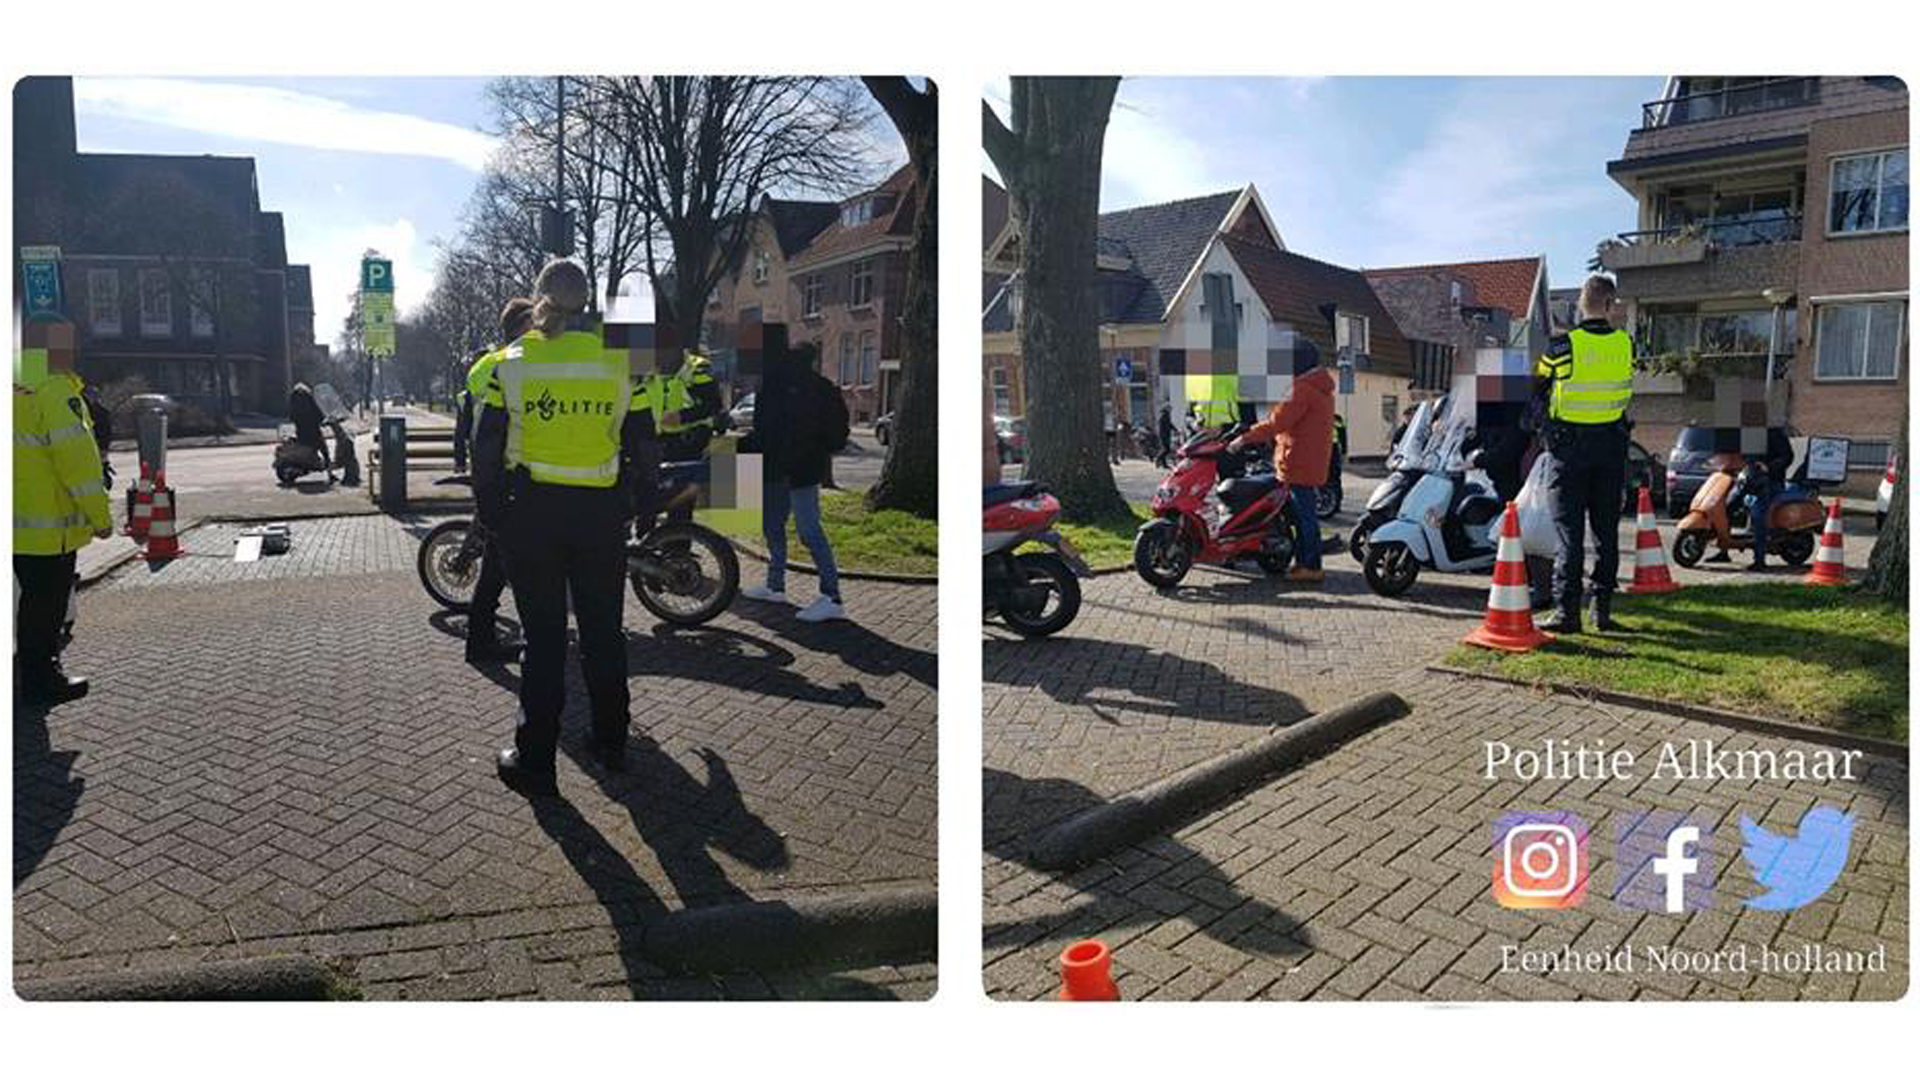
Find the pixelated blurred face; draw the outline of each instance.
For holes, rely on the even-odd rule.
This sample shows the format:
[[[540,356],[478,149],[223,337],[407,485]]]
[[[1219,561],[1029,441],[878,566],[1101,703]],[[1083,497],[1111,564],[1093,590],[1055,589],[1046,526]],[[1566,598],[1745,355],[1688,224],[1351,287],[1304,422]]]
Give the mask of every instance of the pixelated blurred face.
[[[1202,418],[1233,412],[1241,401],[1264,407],[1291,397],[1291,382],[1295,374],[1318,366],[1318,351],[1311,341],[1284,323],[1269,323],[1262,349],[1226,348],[1162,348],[1159,354],[1162,391],[1173,415],[1182,416],[1192,407]]]
[[[1741,376],[1720,376],[1713,380],[1711,401],[1706,419],[1712,428],[1712,445],[1715,453],[1737,453],[1746,457],[1762,457],[1767,449],[1769,429],[1785,427],[1785,381],[1775,382],[1770,395],[1764,378]]]
[[[1472,391],[1476,404],[1525,403],[1531,396],[1534,378],[1530,358],[1525,350],[1511,349],[1485,349],[1476,351],[1474,383]]]

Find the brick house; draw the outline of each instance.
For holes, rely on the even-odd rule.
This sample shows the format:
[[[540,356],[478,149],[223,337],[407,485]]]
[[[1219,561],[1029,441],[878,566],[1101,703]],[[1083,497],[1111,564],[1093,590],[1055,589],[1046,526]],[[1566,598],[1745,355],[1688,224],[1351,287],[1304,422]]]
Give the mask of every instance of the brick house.
[[[841,387],[854,423],[868,423],[893,410],[899,382],[901,339],[899,312],[904,296],[908,251],[911,247],[917,198],[911,167],[904,165],[879,186],[841,201],[832,220],[788,261],[787,299],[791,340],[817,343],[822,357],[821,372]]]
[[[1851,490],[1871,490],[1906,411],[1908,375],[1907,92],[1897,78],[1675,76],[1661,99],[1646,103],[1620,159],[1607,163],[1608,174],[1638,201],[1637,229],[1600,245],[1601,264],[1617,276],[1641,356],[1692,354],[1754,379],[1764,379],[1770,356],[1788,421],[1802,433],[1851,438]],[[1633,412],[1643,443],[1664,452],[1679,426],[1706,418],[1700,389],[1675,376],[1639,376]]]
[[[723,344],[726,335],[715,331],[749,320],[788,324],[799,329],[798,291],[792,277],[791,261],[839,216],[839,204],[828,201],[791,200],[764,197],[746,223],[750,233],[737,264],[721,278],[710,299],[703,329],[723,382],[733,381],[731,349]]]
[[[254,160],[247,157],[78,153],[71,79],[30,76],[14,89],[15,243],[59,246],[67,314],[76,323],[80,373],[90,382],[104,384],[133,377],[212,417],[241,412],[283,415],[296,351],[313,345],[311,283],[305,267],[288,265],[282,217],[260,208]]]
[[[1240,353],[1253,356],[1268,349],[1273,327],[1309,343],[1328,365],[1344,351],[1355,361],[1355,390],[1339,398],[1353,454],[1380,455],[1413,381],[1411,347],[1362,274],[1288,251],[1255,187],[1107,213],[1099,215],[1096,278],[1101,313],[1099,363],[1108,378],[1106,409],[1111,418],[1151,427],[1169,398],[1161,378],[1167,353],[1218,348],[1218,326],[1230,325]],[[986,288],[992,289],[983,317],[986,388],[997,414],[1019,417],[1028,407],[1020,375],[1019,341],[1014,329],[1019,301],[1017,226],[1009,220],[985,251]],[[995,185],[984,190],[991,202]]]

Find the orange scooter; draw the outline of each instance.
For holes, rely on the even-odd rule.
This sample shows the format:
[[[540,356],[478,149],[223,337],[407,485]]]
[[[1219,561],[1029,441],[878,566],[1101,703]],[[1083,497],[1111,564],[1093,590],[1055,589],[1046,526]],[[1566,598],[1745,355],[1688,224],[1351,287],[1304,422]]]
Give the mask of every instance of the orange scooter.
[[[1746,468],[1745,458],[1737,453],[1721,453],[1710,461],[1715,470],[1694,496],[1687,514],[1679,520],[1671,554],[1676,565],[1694,567],[1704,556],[1709,542],[1715,542],[1722,553],[1752,548],[1751,531],[1746,531],[1748,511],[1742,475]],[[1789,565],[1803,565],[1813,554],[1826,514],[1817,497],[1801,484],[1786,483],[1776,495],[1768,510],[1768,555],[1776,555]]]

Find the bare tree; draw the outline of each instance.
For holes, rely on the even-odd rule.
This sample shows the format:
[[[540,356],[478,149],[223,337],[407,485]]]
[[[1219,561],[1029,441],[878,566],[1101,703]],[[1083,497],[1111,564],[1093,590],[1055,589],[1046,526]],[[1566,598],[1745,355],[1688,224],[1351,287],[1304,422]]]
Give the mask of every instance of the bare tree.
[[[1120,80],[1109,77],[1017,77],[1012,80],[1010,127],[983,101],[983,141],[1007,189],[1012,220],[1018,229],[1020,264],[1015,286],[1023,291],[1016,319],[1026,385],[1029,389],[1027,477],[1044,481],[1060,495],[1066,517],[1088,521],[1124,515],[1129,511],[1114,482],[1102,436],[1102,382],[1098,351],[1098,306],[1095,285],[1099,195],[1104,136]]]
[[[619,188],[636,207],[640,268],[655,285],[656,319],[689,345],[698,341],[707,301],[721,280],[742,257],[752,231],[745,227],[761,195],[772,191],[839,196],[871,183],[866,137],[872,121],[872,104],[858,83],[850,79],[805,77],[598,77],[582,80],[583,117],[600,138],[598,152],[621,173]]]
[[[931,519],[938,513],[937,361],[938,260],[937,256],[938,132],[937,88],[930,81],[919,91],[905,77],[866,78],[862,81],[888,115],[906,145],[915,185],[914,234],[909,252],[902,315],[901,383],[887,456],[878,482],[868,494],[867,503],[875,509],[900,509]]]

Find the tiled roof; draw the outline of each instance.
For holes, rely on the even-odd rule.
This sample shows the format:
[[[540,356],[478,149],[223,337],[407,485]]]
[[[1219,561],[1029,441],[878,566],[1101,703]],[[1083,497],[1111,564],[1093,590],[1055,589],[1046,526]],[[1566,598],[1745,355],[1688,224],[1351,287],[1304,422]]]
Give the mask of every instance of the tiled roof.
[[[767,198],[763,205],[770,217],[783,258],[790,258],[803,249],[838,218],[838,204],[834,202]]]
[[[1167,307],[1242,192],[1237,190],[1102,214],[1099,218],[1099,254],[1129,258],[1144,283],[1114,320],[1123,323],[1154,323],[1164,319]]]
[[[1541,257],[1369,269],[1365,272],[1368,278],[1433,274],[1457,276],[1471,283],[1481,305],[1504,308],[1516,320],[1524,319],[1530,314],[1535,285],[1541,270]]]
[[[793,264],[802,266],[816,264],[838,255],[857,250],[887,238],[908,238],[912,234],[915,203],[911,165],[904,165],[878,187],[855,198],[892,194],[895,204],[886,212],[858,225],[845,225],[837,217],[794,257]]]
[[[1274,320],[1287,323],[1314,343],[1322,352],[1323,362],[1331,362],[1337,350],[1329,305],[1368,317],[1372,370],[1411,374],[1411,350],[1398,325],[1360,272],[1228,235],[1222,239]]]

